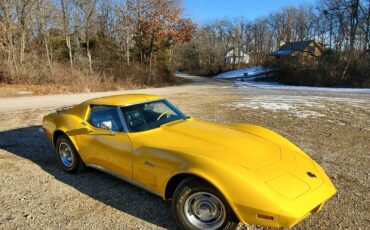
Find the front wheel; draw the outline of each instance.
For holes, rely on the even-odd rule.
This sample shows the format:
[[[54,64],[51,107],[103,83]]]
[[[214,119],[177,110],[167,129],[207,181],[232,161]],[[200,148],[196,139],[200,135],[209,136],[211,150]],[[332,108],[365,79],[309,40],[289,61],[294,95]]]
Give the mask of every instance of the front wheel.
[[[56,143],[56,147],[57,157],[60,164],[65,171],[69,172],[74,173],[82,169],[83,169],[84,165],[74,146],[67,136],[64,135],[60,135],[57,139]]]
[[[237,229],[238,221],[233,212],[221,194],[209,184],[197,178],[188,178],[181,183],[176,189],[172,203],[172,208],[177,222],[181,229],[194,230],[215,230],[222,229],[226,230],[233,229]]]

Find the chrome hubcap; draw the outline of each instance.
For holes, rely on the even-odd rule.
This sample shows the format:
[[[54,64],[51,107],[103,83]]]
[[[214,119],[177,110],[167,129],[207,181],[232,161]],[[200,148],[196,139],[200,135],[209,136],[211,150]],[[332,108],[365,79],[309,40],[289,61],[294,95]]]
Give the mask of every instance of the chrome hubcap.
[[[73,165],[73,154],[71,149],[67,143],[63,142],[61,142],[59,146],[58,152],[59,154],[60,159],[64,166],[69,168],[70,167]]]
[[[204,229],[211,230],[220,228],[226,220],[226,212],[225,207],[221,200],[213,194],[206,192],[198,192],[189,196],[185,202],[184,209],[185,216],[190,223],[194,226],[200,229]]]

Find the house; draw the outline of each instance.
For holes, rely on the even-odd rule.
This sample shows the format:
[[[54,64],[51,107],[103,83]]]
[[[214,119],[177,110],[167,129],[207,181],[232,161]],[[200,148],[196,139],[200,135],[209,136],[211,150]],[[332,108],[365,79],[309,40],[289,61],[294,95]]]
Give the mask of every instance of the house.
[[[283,43],[281,45],[277,50],[271,53],[273,60],[271,60],[277,64],[287,64],[285,63],[294,64],[314,64],[317,60],[314,58],[321,56],[323,52],[325,47],[322,43],[315,40],[306,40],[304,41],[298,41]]]
[[[250,61],[250,56],[246,53],[241,50],[240,50],[237,48],[231,48],[225,55],[225,63],[228,64],[248,64]]]

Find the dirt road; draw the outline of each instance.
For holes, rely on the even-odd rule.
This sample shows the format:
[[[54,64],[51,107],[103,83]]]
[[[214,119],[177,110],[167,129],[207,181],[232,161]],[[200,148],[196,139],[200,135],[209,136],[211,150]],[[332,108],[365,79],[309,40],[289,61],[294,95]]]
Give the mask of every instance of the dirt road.
[[[313,91],[249,88],[237,88],[230,86],[231,82],[213,81],[201,78],[191,77],[195,82],[191,84],[173,87],[130,91],[123,92],[150,93],[164,95],[191,117],[224,123],[244,122],[262,125],[283,134],[297,144],[325,168],[338,190],[337,195],[326,204],[321,212],[306,219],[294,228],[299,229],[370,229],[370,94],[362,93],[346,93]],[[119,92],[89,94],[21,97],[13,98],[0,98],[0,229],[176,229],[169,204],[155,196],[103,173],[90,169],[76,175],[65,174],[59,167],[51,145],[44,135],[39,130],[43,116],[61,106],[75,104],[90,98]]]
[[[166,96],[175,94],[184,93],[195,91],[200,91],[221,86],[227,84],[227,82],[220,80],[214,81],[208,78],[187,75],[183,74],[178,76],[182,76],[192,81],[193,82],[188,84],[177,86],[168,87],[160,88],[150,88],[133,90],[117,91],[103,92],[89,93],[73,94],[57,95],[39,96],[35,96],[13,97],[1,97],[0,93],[0,112],[15,111],[30,109],[50,107],[54,107],[54,108],[76,104],[89,99],[105,96],[118,94],[129,93],[141,93],[161,95]]]

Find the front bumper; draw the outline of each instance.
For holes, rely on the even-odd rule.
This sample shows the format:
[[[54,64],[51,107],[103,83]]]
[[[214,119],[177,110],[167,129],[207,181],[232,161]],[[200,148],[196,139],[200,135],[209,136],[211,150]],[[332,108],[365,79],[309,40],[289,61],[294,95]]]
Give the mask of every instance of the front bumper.
[[[329,182],[324,184],[312,191],[298,198],[293,201],[289,201],[279,204],[281,212],[273,212],[269,211],[269,206],[262,210],[259,210],[252,208],[240,205],[236,205],[237,207],[240,221],[246,224],[250,224],[263,226],[276,227],[292,227],[311,214],[319,212],[326,201],[332,197],[336,192],[335,187]]]

